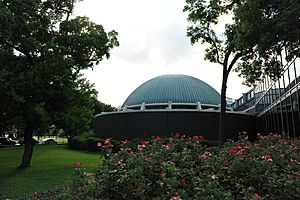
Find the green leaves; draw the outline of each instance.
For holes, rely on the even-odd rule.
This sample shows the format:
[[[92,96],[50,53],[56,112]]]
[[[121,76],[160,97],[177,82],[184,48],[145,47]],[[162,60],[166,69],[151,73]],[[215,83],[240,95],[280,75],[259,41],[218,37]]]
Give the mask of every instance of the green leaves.
[[[237,29],[234,40],[239,48],[247,50],[252,50],[251,53],[256,55],[254,56],[245,55],[243,59],[243,63],[237,69],[246,80],[245,82],[252,85],[256,83],[262,76],[267,75],[273,78],[278,78],[282,70],[282,65],[277,61],[279,56],[286,50],[287,54],[284,59],[290,61],[295,57],[299,57],[300,27],[300,7],[298,1],[294,0],[283,1],[273,0],[264,1],[248,0],[243,0],[234,10],[234,18]],[[250,74],[258,68],[262,69],[260,75],[256,72],[253,76]],[[261,63],[260,67],[255,66],[258,62]]]
[[[72,134],[78,134],[84,130],[89,129],[94,111],[94,103],[97,93],[93,85],[81,77],[80,71],[94,66],[104,59],[109,57],[111,49],[119,45],[117,39],[117,32],[113,31],[107,33],[102,26],[92,22],[86,17],[77,17],[72,15],[76,0],[0,0],[0,91],[3,98],[0,102],[0,119],[9,121],[17,118],[27,122],[23,125],[30,123],[35,129],[54,125],[59,128],[67,129]],[[8,113],[15,113],[9,116]],[[25,127],[17,127],[22,129]]]
[[[209,0],[211,1],[203,0],[186,0],[187,4],[184,8],[184,12],[188,12],[188,21],[193,24],[187,28],[187,35],[190,39],[192,44],[199,42],[209,44],[209,47],[205,51],[205,58],[211,62],[222,64],[224,73],[223,73],[225,84],[227,81],[227,77],[232,68],[232,67],[241,56],[242,49],[237,47],[236,46],[234,41],[236,29],[236,25],[225,24],[224,26],[223,33],[216,32],[216,27],[219,23],[220,17],[227,14],[234,9],[237,2],[235,1]],[[230,61],[231,56],[236,57]]]
[[[114,47],[118,46],[119,44],[117,40],[117,32],[113,31],[106,33],[101,25],[95,24],[89,21],[88,17],[77,17],[68,21],[65,21],[60,24],[60,33],[64,33],[58,38],[58,42],[64,46],[64,54],[68,57],[73,58],[76,65],[74,66],[76,70],[79,70],[94,66],[94,65],[99,63],[104,57],[109,58],[109,50]]]
[[[187,4],[183,10],[188,13],[188,21],[193,24],[188,27],[187,34],[193,44],[197,42],[206,43],[210,45],[206,50],[205,58],[212,62],[224,65],[229,63],[226,58],[226,55],[235,55],[240,54],[241,59],[236,70],[240,75],[246,79],[245,84],[250,85],[254,85],[266,75],[274,79],[278,78],[282,70],[282,66],[279,62],[275,61],[283,51],[287,52],[285,59],[290,62],[294,57],[299,57],[300,33],[300,6],[297,0],[280,1],[276,0],[261,1],[253,0],[209,0],[186,0]],[[213,26],[218,24],[220,16],[231,13],[234,23],[225,25],[223,36],[217,36]]]
[[[300,199],[300,173],[299,169],[300,151],[300,143],[298,139],[289,139],[277,134],[270,134],[266,136],[258,135],[258,139],[254,142],[250,142],[245,132],[240,140],[227,142],[219,152],[212,153],[209,148],[202,146],[202,140],[197,137],[161,138],[156,136],[148,142],[144,141],[137,144],[119,141],[121,143],[119,151],[110,153],[101,165],[91,172],[84,169],[76,168],[76,178],[72,183],[68,192],[69,198],[112,199],[201,199],[216,199],[220,200],[227,199],[268,199],[272,200],[283,199]],[[83,145],[79,137],[75,137],[78,141],[78,145]],[[92,140],[95,146],[98,141]],[[88,179],[93,181],[86,182]]]

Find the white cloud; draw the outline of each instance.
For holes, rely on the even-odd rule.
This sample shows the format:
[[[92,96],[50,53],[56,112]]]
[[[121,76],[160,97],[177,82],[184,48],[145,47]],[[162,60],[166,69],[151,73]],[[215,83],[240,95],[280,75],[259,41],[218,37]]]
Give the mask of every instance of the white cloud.
[[[185,2],[184,0],[126,0],[85,0],[77,4],[75,11],[75,15],[86,15],[94,22],[103,25],[106,31],[115,30],[119,33],[118,39],[121,46],[112,50],[110,59],[102,61],[93,71],[89,70],[85,72],[86,77],[95,84],[99,94],[99,100],[117,106],[121,106],[129,94],[137,87],[144,82],[156,76],[164,74],[184,74],[196,77],[206,82],[219,91],[221,87],[221,79],[222,71],[221,66],[204,61],[203,57],[204,47],[198,44],[192,46],[189,40],[186,36],[186,26],[187,28],[186,13],[182,12]],[[241,97],[242,93],[250,89],[241,85],[242,80],[232,73],[229,77],[227,93],[229,97],[236,98]]]

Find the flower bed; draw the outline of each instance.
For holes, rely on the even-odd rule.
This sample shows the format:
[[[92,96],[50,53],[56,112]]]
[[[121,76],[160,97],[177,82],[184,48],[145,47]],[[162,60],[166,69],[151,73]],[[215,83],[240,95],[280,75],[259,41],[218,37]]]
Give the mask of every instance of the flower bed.
[[[96,199],[170,199],[174,200],[185,199],[291,199],[300,199],[300,144],[298,139],[290,139],[274,134],[266,136],[260,136],[256,142],[249,142],[245,134],[238,142],[228,141],[220,151],[217,147],[207,147],[203,145],[201,136],[187,137],[183,136],[170,138],[162,138],[156,136],[146,141],[141,141],[133,145],[133,141],[124,141],[119,144],[119,151],[115,152],[113,142],[109,139],[97,144],[106,157],[103,165],[92,171],[86,171],[81,164],[77,163],[74,181],[68,189],[68,198],[75,199],[87,198]]]

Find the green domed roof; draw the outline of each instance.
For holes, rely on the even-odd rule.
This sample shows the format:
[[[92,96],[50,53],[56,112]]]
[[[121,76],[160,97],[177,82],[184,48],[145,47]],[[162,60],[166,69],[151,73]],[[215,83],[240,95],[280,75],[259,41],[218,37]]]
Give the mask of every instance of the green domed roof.
[[[202,104],[209,104],[216,105],[220,104],[220,94],[213,88],[209,85],[202,81],[196,78],[190,76],[184,75],[163,75],[154,78],[144,83],[134,90],[129,96],[124,103],[122,107],[126,105],[128,106],[133,105],[138,105],[144,103],[148,104],[155,103],[167,103],[171,101],[173,103],[195,103],[199,102]]]

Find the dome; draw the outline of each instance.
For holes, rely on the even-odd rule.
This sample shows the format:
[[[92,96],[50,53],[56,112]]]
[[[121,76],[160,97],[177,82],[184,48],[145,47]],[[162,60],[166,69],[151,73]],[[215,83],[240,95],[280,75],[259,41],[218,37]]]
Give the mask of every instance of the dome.
[[[109,112],[103,112],[95,116],[93,125],[95,134],[105,138],[112,138],[121,140],[139,138],[148,138],[159,133],[162,137],[171,136],[178,132],[189,136],[196,135],[202,135],[208,140],[218,140],[218,128],[220,112],[220,96],[218,92],[206,83],[194,77],[183,75],[162,75],[154,78],[144,83],[135,89],[128,97],[122,106],[117,111]],[[224,132],[224,139],[236,139],[239,132],[244,131],[255,134],[255,117],[249,114],[232,112],[228,106],[226,115],[228,120]]]
[[[134,90],[128,97],[125,101],[122,107],[127,106],[139,105],[144,104],[157,104],[166,103],[173,102],[171,103],[189,104],[193,104],[200,103],[201,105],[205,104],[210,105],[220,105],[220,94],[216,90],[206,83],[196,78],[190,76],[184,75],[163,75],[154,78],[144,83]]]

